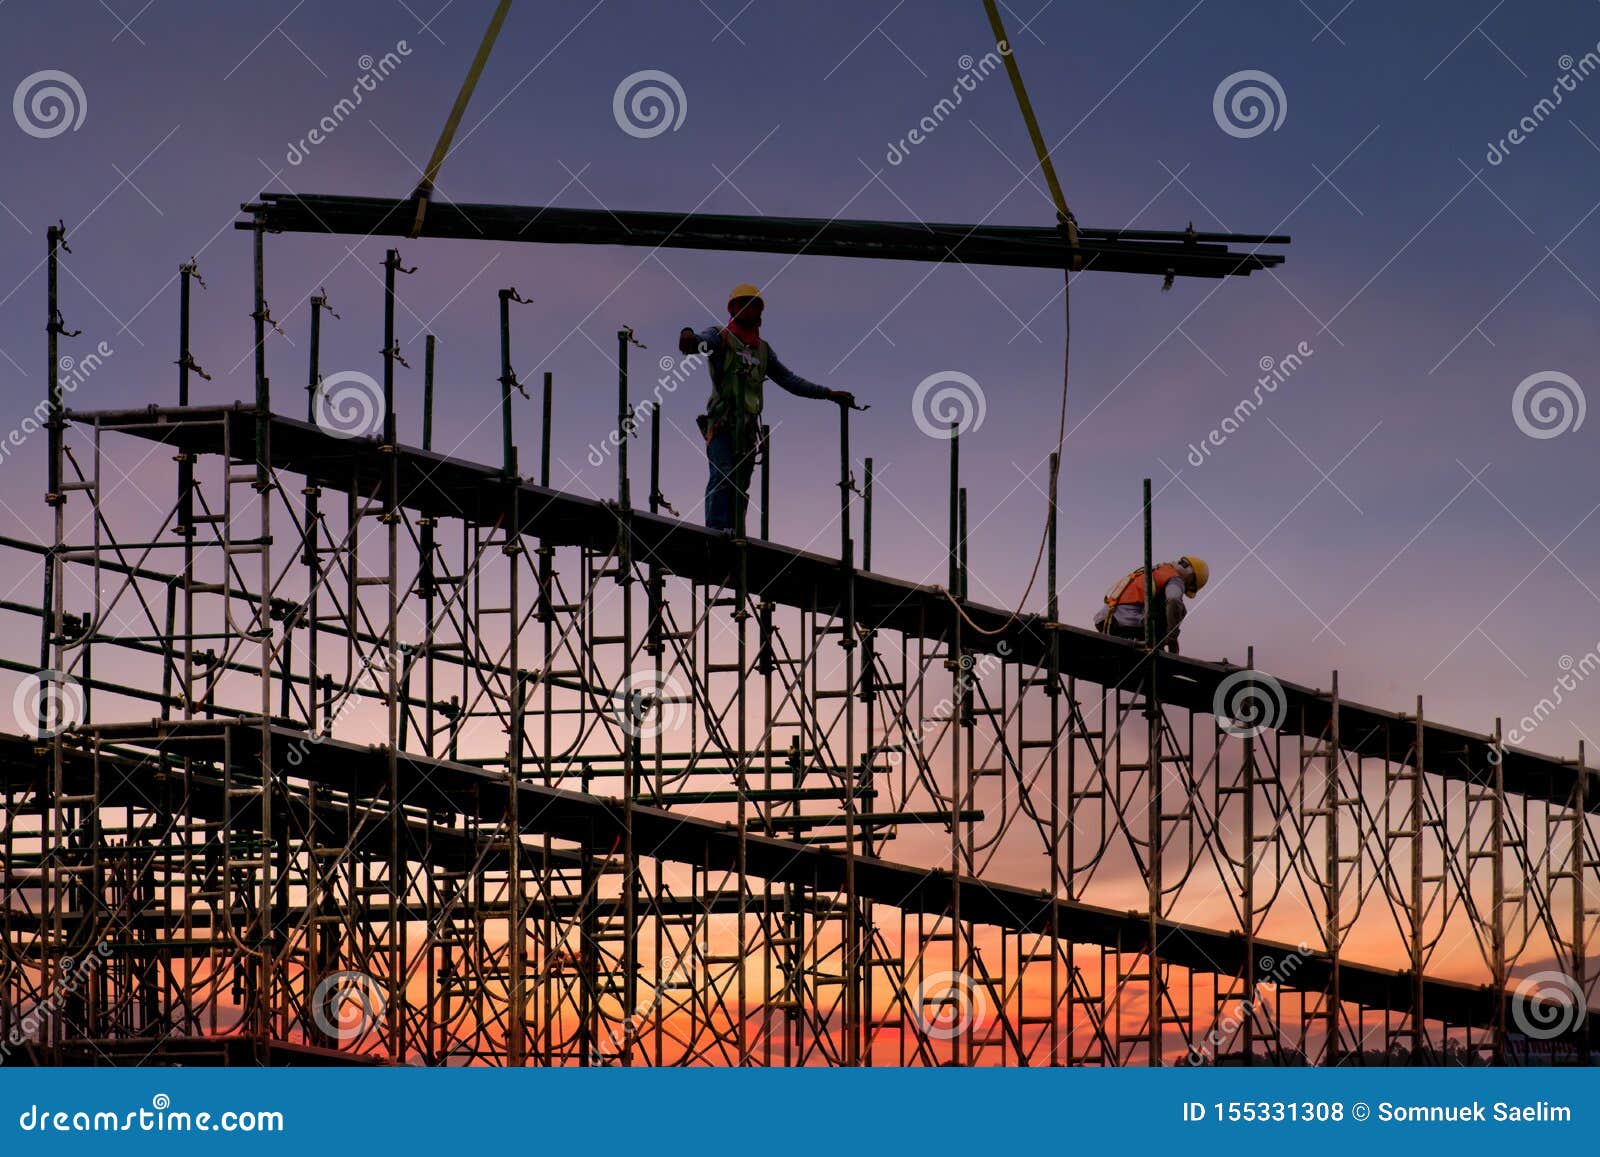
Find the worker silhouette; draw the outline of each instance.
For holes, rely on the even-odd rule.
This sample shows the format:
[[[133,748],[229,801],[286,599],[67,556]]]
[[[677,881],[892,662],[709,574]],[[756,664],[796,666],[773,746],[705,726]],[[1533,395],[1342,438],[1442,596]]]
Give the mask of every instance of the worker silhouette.
[[[1154,625],[1153,637],[1158,648],[1175,654],[1179,652],[1178,641],[1179,625],[1187,613],[1183,598],[1192,598],[1209,580],[1209,567],[1202,558],[1183,556],[1174,562],[1164,562],[1155,567],[1153,578],[1152,616]],[[1112,586],[1106,593],[1103,606],[1093,619],[1096,629],[1113,637],[1142,642],[1145,637],[1145,570],[1141,567],[1131,572]]]
[[[711,529],[732,530],[743,536],[749,485],[760,441],[764,381],[769,379],[791,394],[854,406],[853,394],[815,384],[787,369],[760,335],[764,304],[759,290],[752,284],[740,284],[730,293],[728,323],[697,332],[685,326],[680,334],[680,353],[706,356],[713,388],[706,412],[697,419],[707,447],[709,475],[705,496],[705,523]]]

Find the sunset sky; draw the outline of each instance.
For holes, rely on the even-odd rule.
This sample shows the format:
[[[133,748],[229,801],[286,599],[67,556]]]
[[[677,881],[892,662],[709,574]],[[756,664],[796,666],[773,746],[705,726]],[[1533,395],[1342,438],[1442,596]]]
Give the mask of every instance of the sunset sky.
[[[1600,4],[1566,0],[1527,11],[1502,3],[1014,0],[1006,10],[1014,47],[1071,206],[1083,226],[1292,234],[1282,268],[1218,282],[1088,272],[1073,280],[1070,389],[1061,488],[1062,617],[1087,626],[1107,585],[1140,562],[1139,482],[1154,479],[1157,557],[1204,556],[1213,576],[1182,631],[1186,655],[1255,663],[1277,675],[1371,703],[1482,732],[1528,717],[1566,674],[1600,664],[1600,495],[1592,481],[1600,419],[1591,417],[1600,259]],[[177,265],[198,259],[192,352],[214,379],[191,384],[197,404],[253,397],[250,242],[232,223],[261,191],[406,197],[415,186],[492,6],[443,0],[213,4],[192,0],[0,0],[0,73],[15,113],[0,131],[0,444],[46,393],[44,231],[60,218],[69,230],[60,283],[68,355],[102,354],[67,402],[79,411],[176,403]],[[1030,225],[1055,219],[1011,89],[999,70],[971,79],[992,43],[979,0],[550,0],[514,5],[438,184],[442,200],[588,208]],[[500,458],[496,291],[513,286],[533,302],[513,313],[513,361],[524,382],[555,375],[555,486],[609,498],[616,468],[600,447],[615,424],[616,330],[635,329],[634,400],[645,399],[682,326],[715,325],[736,282],[764,288],[765,336],[791,369],[871,405],[852,421],[852,451],[876,463],[875,570],[912,581],[945,581],[947,448],[915,420],[912,392],[932,374],[967,374],[979,387],[985,417],[960,443],[971,508],[971,597],[1009,608],[1022,596],[1039,541],[1066,339],[1059,272],[689,251],[402,240],[398,384],[400,440],[420,443],[423,333],[439,337],[435,450],[487,463]],[[282,331],[266,344],[275,410],[304,415],[309,295],[326,288],[322,370],[381,372],[383,239],[289,235],[266,238],[267,299]],[[829,554],[838,548],[835,409],[771,389],[775,540]],[[701,519],[706,460],[694,424],[708,388],[699,376],[664,393],[664,494],[688,520]],[[44,435],[0,456],[0,535],[49,542]],[[1600,684],[1579,683],[1521,742],[1557,757],[1600,735]],[[624,81],[644,71],[666,75],[682,122],[656,133],[625,122]],[[1228,120],[1228,80],[1248,71],[1273,90],[1274,124],[1258,132]],[[0,598],[27,601],[39,592],[36,558],[0,551]],[[27,97],[70,79],[75,125],[57,133]],[[1363,924],[1350,939],[1351,957],[1400,960],[1392,932]],[[517,401],[523,471],[537,460],[538,403]],[[1141,903],[1137,871],[1119,864],[1117,902]],[[948,834],[931,828],[900,845],[939,856]],[[1435,972],[1477,976],[1467,953]],[[113,500],[138,506],[139,470]],[[33,660],[31,632],[7,657]]]
[[[1512,392],[1529,375],[1556,370],[1592,388],[1600,83],[1583,81],[1495,166],[1486,157],[1600,38],[1600,11],[1585,3],[1542,5],[1537,22],[1500,5],[1334,5],[1055,3],[1012,12],[1017,51],[1074,211],[1085,225],[1292,233],[1283,270],[1219,284],[1091,274],[1077,284],[1063,500],[1062,599],[1068,618],[1086,622],[1108,582],[1137,562],[1139,479],[1157,481],[1157,554],[1200,553],[1215,574],[1183,636],[1188,653],[1237,659],[1254,642],[1261,665],[1319,686],[1338,667],[1347,696],[1403,707],[1422,692],[1430,715],[1480,730],[1528,712],[1572,660],[1600,644],[1592,490],[1593,425],[1535,440],[1513,422]],[[486,5],[383,2],[229,7],[177,1],[47,4],[16,0],[5,8],[4,79],[13,86],[46,67],[77,78],[87,104],[79,128],[42,140],[7,127],[0,235],[0,387],[19,418],[43,393],[44,226],[62,217],[70,229],[62,302],[80,354],[102,339],[116,352],[70,402],[85,409],[174,400],[176,264],[196,254],[209,289],[196,292],[197,400],[234,400],[250,394],[248,239],[230,228],[239,204],[265,189],[403,196],[412,188],[480,34]],[[988,47],[977,0],[811,4],[563,1],[514,8],[440,183],[456,201],[1048,225],[1052,213],[1008,85],[995,73],[897,165],[887,155]],[[1059,277],[1047,272],[625,249],[541,248],[433,241],[404,244],[400,341],[417,368],[425,322],[440,338],[440,448],[485,460],[496,454],[494,292],[512,284],[537,302],[516,314],[515,360],[524,377],[556,373],[558,484],[609,493],[612,468],[588,466],[585,449],[608,430],[615,329],[632,324],[658,359],[683,324],[712,324],[728,287],[751,279],[768,293],[766,335],[793,369],[873,404],[856,422],[856,447],[879,467],[877,568],[910,578],[940,574],[944,451],[910,420],[910,392],[928,373],[959,369],[981,383],[987,418],[963,443],[973,514],[974,596],[1004,603],[1019,596],[1036,543],[1063,351]],[[324,367],[378,370],[381,241],[276,236],[268,241],[268,300],[286,333],[268,346],[279,409],[302,412],[307,295],[324,285],[342,320],[327,322]],[[833,511],[834,412],[776,392],[776,538],[804,544]],[[670,72],[686,94],[681,126],[645,140],[621,131],[612,111],[618,82],[644,68]],[[1212,113],[1218,83],[1246,68],[1276,77],[1286,105],[1279,127],[1245,139],[1223,133]],[[691,434],[704,389],[698,381],[669,398],[666,493],[697,515],[705,465]],[[6,532],[42,537],[42,437],[0,463]],[[1315,352],[1200,468],[1185,459],[1253,388],[1261,363],[1304,344]],[[399,64],[321,144],[289,156],[376,59],[406,43]],[[1565,756],[1594,725],[1600,689],[1584,687],[1528,743]],[[421,368],[400,372],[402,438],[418,439]],[[530,405],[519,437],[537,437]]]

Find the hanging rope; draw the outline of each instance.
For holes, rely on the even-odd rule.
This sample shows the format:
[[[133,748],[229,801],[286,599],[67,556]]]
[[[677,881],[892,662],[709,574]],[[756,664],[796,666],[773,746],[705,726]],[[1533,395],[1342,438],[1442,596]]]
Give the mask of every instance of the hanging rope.
[[[1078,248],[1078,227],[1058,180],[1001,19],[994,0],[983,0],[997,48],[1005,62],[1019,106],[1055,204],[1059,223],[1066,232],[1072,259],[1065,273],[1063,295],[1065,322],[1062,387],[1055,456],[1058,472],[1065,438],[1070,362],[1071,328],[1070,287],[1072,271],[1082,267]],[[1050,520],[1056,516],[1053,508],[1047,518],[1027,585],[1016,607],[999,627],[983,628],[973,621],[961,604],[947,589],[943,592],[968,627],[983,636],[996,636],[1008,630],[1021,616],[1037,580],[1049,538]]]
[[[414,193],[418,209],[408,238],[414,239],[419,236],[437,176],[448,153],[461,120],[490,54],[510,6],[511,0],[500,0],[436,144],[423,176]]]

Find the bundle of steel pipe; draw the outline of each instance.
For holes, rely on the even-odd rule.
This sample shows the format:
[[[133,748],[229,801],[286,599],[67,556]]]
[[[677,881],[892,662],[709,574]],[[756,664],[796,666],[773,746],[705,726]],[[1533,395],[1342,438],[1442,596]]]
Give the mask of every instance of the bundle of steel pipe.
[[[1057,269],[1071,268],[1074,254],[1058,228],[572,209],[553,207],[431,202],[421,236],[553,244],[596,244],[795,254]],[[1138,230],[1081,229],[1079,247],[1082,269],[1166,276],[1226,277],[1279,266],[1284,256],[1259,252],[1260,246],[1289,244],[1289,236]],[[241,208],[251,216],[235,227],[270,231],[385,236],[407,236],[416,217],[416,200],[267,193]]]

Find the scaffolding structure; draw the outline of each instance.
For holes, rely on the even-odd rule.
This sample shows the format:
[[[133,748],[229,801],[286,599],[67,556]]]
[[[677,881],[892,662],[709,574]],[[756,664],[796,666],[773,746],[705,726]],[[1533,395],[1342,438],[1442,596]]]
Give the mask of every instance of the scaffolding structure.
[[[271,408],[262,245],[269,230],[398,233],[414,219],[414,202],[281,197],[245,207],[255,255],[255,403],[189,404],[188,280],[182,270],[179,406],[69,412],[56,381],[58,228],[49,233],[50,543],[0,542],[42,566],[41,604],[0,603],[8,619],[37,618],[40,654],[0,664],[42,684],[37,736],[0,736],[0,1038],[37,1063],[386,1063],[531,1065],[1280,1064],[1509,1062],[1556,1015],[1549,1057],[1588,1062],[1599,973],[1589,948],[1600,916],[1600,785],[1585,764],[1538,757],[1412,714],[1381,711],[1253,671],[1155,652],[1059,622],[1053,491],[1044,613],[1013,614],[969,600],[958,439],[951,439],[949,583],[919,586],[874,572],[872,459],[856,463],[841,409],[839,546],[830,556],[692,526],[662,512],[658,410],[651,423],[649,500],[634,505],[626,436],[617,449],[617,497],[603,502],[550,487],[551,381],[546,376],[538,475],[522,475],[510,430],[512,290],[499,293],[505,440],[498,467],[447,457],[430,448],[433,347],[427,343],[423,447],[396,440],[395,250],[386,253],[382,427],[355,439]],[[1054,229],[945,232],[860,222],[816,224],[827,253],[1205,276],[1242,274],[1280,260],[1254,251],[1284,238],[1081,231],[1078,251]],[[433,204],[429,235],[495,225],[507,239],[794,249],[802,224],[715,217],[622,223],[614,214]],[[1575,1007],[1518,986],[1532,968],[1560,971],[1578,994]],[[160,509],[119,500],[135,467],[163,474]],[[618,430],[634,433],[626,329],[618,333]],[[1267,726],[1239,726],[1236,695],[1275,700]],[[314,298],[308,385],[321,383]]]

